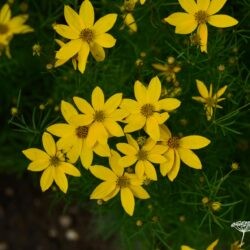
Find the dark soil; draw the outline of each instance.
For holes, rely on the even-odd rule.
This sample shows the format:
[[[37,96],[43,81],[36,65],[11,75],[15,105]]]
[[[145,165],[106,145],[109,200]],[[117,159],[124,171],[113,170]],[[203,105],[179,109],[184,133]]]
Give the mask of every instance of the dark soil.
[[[63,213],[63,205],[57,205],[51,209],[51,199],[47,193],[43,193],[39,190],[35,190],[30,180],[24,179],[17,179],[12,176],[0,176],[0,250],[98,250],[115,249],[112,245],[112,239],[108,241],[104,241],[94,234],[94,230],[91,223],[91,214],[85,211],[76,206],[72,206],[67,209],[67,212]]]

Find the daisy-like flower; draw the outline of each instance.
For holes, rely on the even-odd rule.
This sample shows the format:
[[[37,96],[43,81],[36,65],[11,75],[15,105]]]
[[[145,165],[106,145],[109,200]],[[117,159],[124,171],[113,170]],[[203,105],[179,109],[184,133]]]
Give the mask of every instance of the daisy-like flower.
[[[61,150],[58,149],[58,145],[55,142],[52,136],[48,133],[44,131],[42,138],[43,146],[45,151],[36,148],[32,148],[28,149],[22,151],[27,158],[32,161],[28,166],[28,170],[33,171],[44,171],[40,179],[40,184],[42,191],[46,191],[50,187],[54,181],[61,190],[66,194],[68,187],[68,182],[66,176],[68,174],[74,176],[80,176],[80,173],[78,169],[70,163],[66,161],[65,157]]]
[[[1,50],[5,50],[6,52],[7,57],[11,57],[10,53],[9,52],[9,44],[11,40],[15,34],[22,34],[30,32],[34,31],[33,30],[30,26],[24,24],[27,20],[28,19],[28,15],[20,15],[13,17],[11,17],[11,12],[10,7],[8,4],[4,4],[0,11],[0,46]]]
[[[120,143],[116,144],[117,149],[125,155],[120,159],[120,163],[123,167],[127,167],[131,166],[136,163],[135,168],[135,172],[139,178],[143,178],[144,174],[148,178],[152,180],[157,180],[157,176],[155,168],[152,163],[156,163],[158,164],[166,162],[166,158],[162,154],[167,150],[166,146],[160,145],[156,145],[156,142],[149,137],[142,146],[139,146],[137,142],[131,135],[127,134],[126,136],[128,143]]]
[[[87,140],[89,136],[89,127],[86,123],[82,123],[81,119],[79,119],[79,115],[76,109],[68,102],[62,101],[61,104],[61,112],[63,116],[67,123],[59,123],[49,126],[47,129],[50,133],[56,136],[60,137],[57,144],[59,148],[66,152],[68,158],[69,158],[70,162],[75,163],[78,159],[80,157],[82,165],[87,168],[92,164],[93,156],[93,152],[101,156],[110,156],[110,151],[108,145],[101,145],[97,143],[91,147],[87,144]]]
[[[211,25],[216,27],[223,28],[230,27],[235,25],[239,22],[237,20],[230,16],[222,14],[215,14],[219,12],[226,2],[228,0],[178,0],[181,7],[188,13],[181,12],[177,12],[172,14],[164,19],[168,23],[176,27],[175,29],[175,33],[180,34],[189,34],[197,29],[197,34],[200,39],[200,48],[202,52],[207,52],[207,46],[208,32],[207,23]]]
[[[88,133],[89,136],[86,139],[89,146],[92,147],[98,142],[103,145],[107,144],[108,137],[114,136],[119,137],[124,135],[123,131],[121,127],[118,123],[118,121],[122,121],[123,118],[127,116],[127,112],[118,108],[122,100],[122,93],[118,93],[113,95],[105,102],[104,94],[100,87],[96,87],[92,93],[92,101],[91,99],[92,107],[85,99],[78,97],[73,97],[74,101],[77,107],[83,114],[79,115],[80,119],[78,120],[89,126]]]
[[[200,102],[204,104],[204,108],[206,113],[206,116],[208,121],[211,120],[212,117],[214,112],[214,109],[218,108],[222,108],[223,107],[217,104],[226,98],[220,98],[225,92],[227,88],[227,85],[226,85],[221,88],[214,94],[213,93],[213,86],[211,83],[210,86],[209,91],[203,82],[199,80],[196,80],[196,82],[197,88],[201,96],[201,97],[196,96],[191,98],[193,99]]]
[[[124,120],[127,124],[124,128],[124,132],[128,133],[139,130],[143,128],[145,131],[153,140],[158,141],[160,137],[160,132],[159,125],[164,123],[169,117],[168,111],[171,111],[179,107],[181,102],[177,99],[173,98],[166,98],[159,100],[161,93],[161,83],[158,77],[151,78],[151,80],[147,88],[140,81],[136,81],[134,85],[134,92],[136,100],[128,99],[123,99],[123,100],[120,106],[121,108],[129,113],[128,117]]]
[[[214,250],[215,246],[217,246],[217,245],[219,241],[218,239],[216,240],[209,245],[206,249],[207,250]],[[196,250],[188,246],[184,245],[182,245],[181,248],[181,250]]]
[[[140,179],[134,174],[124,172],[124,168],[119,164],[120,160],[120,155],[116,151],[112,150],[111,152],[111,156],[109,159],[109,164],[111,169],[103,166],[95,165],[90,167],[90,172],[96,177],[104,181],[97,186],[91,194],[90,199],[101,199],[107,201],[116,196],[120,192],[121,203],[126,213],[132,216],[134,212],[135,201],[134,197],[141,199],[147,199],[150,197],[146,190],[142,186],[144,180]]]
[[[186,136],[181,138],[173,136],[169,130],[166,125],[161,125],[161,140],[163,144],[167,146],[167,150],[164,154],[167,160],[165,163],[160,164],[160,171],[163,176],[167,175],[170,181],[174,180],[178,174],[180,167],[180,161],[184,162],[188,166],[195,169],[201,169],[202,165],[198,156],[190,149],[198,149],[202,148],[206,146],[210,143],[210,140],[202,136],[196,135]]]
[[[65,38],[70,39],[70,41],[61,47],[59,51],[57,51],[56,55],[56,59],[65,60],[65,62],[71,58],[77,55],[78,63],[78,69],[82,74],[85,69],[88,56],[90,51],[96,61],[103,61],[105,58],[105,52],[103,48],[110,48],[114,46],[117,40],[111,35],[105,32],[110,30],[113,26],[117,18],[117,14],[110,14],[106,15],[98,20],[94,23],[95,19],[95,15],[93,6],[89,0],[84,0],[80,7],[79,14],[76,13],[72,8],[67,5],[64,8],[64,13],[65,19],[68,25],[58,24],[54,25],[53,27],[58,34]]]

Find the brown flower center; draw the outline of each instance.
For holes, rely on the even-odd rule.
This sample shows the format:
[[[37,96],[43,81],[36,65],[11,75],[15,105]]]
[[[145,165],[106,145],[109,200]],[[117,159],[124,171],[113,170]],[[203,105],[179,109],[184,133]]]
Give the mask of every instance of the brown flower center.
[[[121,188],[129,187],[130,186],[130,182],[129,178],[125,176],[122,176],[118,178],[117,181],[117,186]]]
[[[80,33],[80,37],[82,40],[88,42],[86,43],[90,43],[92,42],[94,38],[94,34],[92,30],[88,28],[83,29]]]
[[[207,106],[211,107],[215,107],[216,103],[216,99],[215,101],[212,97],[210,97],[206,98],[206,100]]]
[[[52,156],[50,159],[50,165],[55,166],[53,167],[57,167],[60,163],[60,159],[56,156]]]
[[[86,126],[80,126],[76,128],[75,132],[77,136],[77,137],[83,139],[81,138],[86,138],[88,134],[88,127]]]
[[[169,139],[167,143],[167,145],[171,148],[178,148],[179,146],[179,138],[177,137],[173,137]]]
[[[206,23],[208,18],[208,15],[206,11],[200,10],[199,11],[195,13],[195,19],[198,23],[199,24]]]
[[[141,150],[138,151],[137,156],[138,160],[147,160],[147,151],[141,149]]]
[[[94,120],[98,122],[103,122],[105,118],[105,114],[101,109],[100,111],[96,111],[94,115]]]
[[[9,30],[8,26],[4,24],[1,24],[0,22],[0,34],[6,34]]]
[[[147,118],[153,115],[153,114],[155,110],[154,106],[151,104],[145,104],[141,107],[141,111],[140,109],[141,114]]]

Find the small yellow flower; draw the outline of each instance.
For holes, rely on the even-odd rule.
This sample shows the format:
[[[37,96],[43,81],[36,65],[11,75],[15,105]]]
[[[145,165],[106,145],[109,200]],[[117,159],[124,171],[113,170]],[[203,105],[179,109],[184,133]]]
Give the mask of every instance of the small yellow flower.
[[[126,156],[121,157],[120,163],[123,167],[127,167],[131,166],[136,163],[135,168],[135,172],[139,178],[143,178],[145,173],[146,177],[152,180],[157,180],[157,176],[156,171],[152,163],[156,163],[159,164],[165,162],[166,158],[162,154],[166,151],[166,147],[162,145],[156,145],[156,142],[150,138],[147,139],[145,143],[141,146],[138,145],[137,141],[133,139],[132,135],[127,134],[126,136],[128,143],[120,143],[116,144],[117,149]]]
[[[207,52],[207,46],[208,32],[207,23],[211,25],[216,27],[223,28],[230,27],[235,25],[239,22],[237,20],[230,16],[222,14],[214,14],[219,12],[226,2],[228,0],[197,0],[197,2],[194,0],[178,0],[180,5],[187,13],[181,12],[177,12],[172,14],[164,19],[168,23],[176,27],[175,29],[175,33],[180,34],[189,34],[197,29],[197,34],[200,39],[200,48],[202,52]]]
[[[109,159],[109,164],[111,169],[103,166],[95,165],[90,167],[90,172],[96,177],[104,181],[97,186],[91,194],[90,199],[102,199],[105,201],[109,200],[115,196],[120,192],[121,202],[124,209],[131,217],[134,213],[134,209],[135,203],[134,196],[141,199],[147,199],[150,197],[146,190],[142,187],[143,181],[136,176],[135,174],[131,174],[124,172],[124,168],[119,164],[120,160],[120,155],[116,151],[112,150],[111,152],[111,156]]]
[[[32,148],[28,149],[22,151],[27,158],[32,161],[28,166],[28,170],[33,171],[43,171],[40,181],[42,191],[46,191],[52,184],[54,180],[58,187],[66,194],[68,187],[68,182],[65,173],[74,176],[80,176],[80,173],[78,169],[70,163],[66,161],[64,154],[58,148],[58,144],[56,144],[53,138],[49,133],[45,132],[42,137],[43,146],[45,151],[36,148]]]
[[[231,169],[235,171],[239,169],[239,163],[235,162],[234,161],[231,165]]]
[[[221,88],[214,94],[213,93],[213,86],[214,85],[210,84],[209,92],[206,86],[202,81],[198,80],[196,80],[196,82],[197,88],[201,96],[201,97],[196,96],[192,97],[192,99],[202,103],[205,105],[205,110],[207,119],[209,122],[212,118],[214,111],[214,109],[218,108],[222,108],[223,107],[217,104],[226,98],[220,98],[225,92],[227,88],[227,85],[226,85]]]
[[[161,93],[161,83],[158,77],[151,78],[151,80],[147,88],[140,81],[136,81],[134,85],[134,92],[136,100],[128,99],[123,99],[120,106],[124,110],[130,114],[125,120],[127,124],[124,129],[124,133],[129,133],[144,128],[145,131],[153,140],[158,141],[160,137],[160,132],[159,125],[164,123],[169,117],[168,111],[171,111],[179,107],[181,102],[177,99],[173,98],[166,98],[159,100]]]
[[[77,55],[78,63],[78,69],[82,74],[85,70],[86,64],[89,53],[91,53],[97,62],[105,60],[105,52],[103,48],[110,48],[114,46],[117,40],[111,35],[105,32],[110,30],[113,26],[117,18],[117,14],[109,14],[102,17],[94,23],[95,19],[95,15],[93,6],[89,0],[84,0],[80,7],[79,14],[76,13],[72,8],[67,5],[64,8],[64,13],[65,19],[68,25],[59,24],[55,24],[53,27],[58,34],[65,38],[69,39],[71,40],[61,47],[56,53],[56,59],[67,61],[68,60]]]
[[[12,116],[16,116],[18,113],[19,112],[17,107],[12,107],[11,110],[11,114]]]
[[[39,43],[35,44],[32,46],[33,56],[38,55],[36,56],[40,56],[42,48],[41,47]]]
[[[203,197],[202,199],[202,203],[205,205],[207,205],[209,201],[209,198],[207,197]]]
[[[165,163],[160,164],[160,171],[163,176],[168,176],[169,180],[173,181],[178,174],[180,167],[180,161],[182,161],[188,166],[195,169],[201,169],[202,165],[198,156],[190,149],[199,149],[207,146],[210,142],[210,140],[202,136],[196,135],[186,136],[181,138],[173,136],[169,130],[165,125],[161,125],[161,140],[163,144],[167,146],[167,150],[164,154],[167,160]]]
[[[216,212],[217,210],[218,212],[221,208],[221,203],[217,201],[215,201],[211,203],[211,209]]]

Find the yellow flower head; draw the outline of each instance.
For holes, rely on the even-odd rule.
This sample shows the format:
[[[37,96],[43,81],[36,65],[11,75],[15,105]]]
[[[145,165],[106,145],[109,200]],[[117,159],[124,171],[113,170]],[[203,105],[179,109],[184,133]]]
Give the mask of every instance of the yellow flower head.
[[[178,0],[180,5],[187,12],[185,13],[181,12],[177,12],[172,14],[164,19],[168,23],[176,27],[175,29],[175,33],[180,34],[189,34],[197,29],[197,35],[200,40],[200,48],[202,52],[207,52],[207,44],[208,34],[207,23],[211,25],[216,27],[223,28],[230,27],[235,25],[239,22],[237,20],[230,16],[222,14],[215,14],[219,12],[226,2],[228,0]]]
[[[70,162],[75,163],[78,159],[80,157],[82,165],[87,168],[92,164],[93,156],[93,150],[97,154],[103,156],[109,156],[109,147],[106,145],[101,145],[97,143],[91,147],[88,145],[87,140],[89,137],[89,127],[86,123],[82,122],[76,109],[68,102],[62,101],[61,104],[61,112],[63,116],[67,123],[59,123],[49,126],[46,130],[54,135],[60,137],[60,138],[57,144],[59,148],[66,152],[68,158],[69,158]]]
[[[127,117],[127,112],[118,108],[122,100],[122,93],[113,94],[105,103],[105,99],[103,91],[97,86],[92,93],[92,101],[91,99],[92,107],[85,99],[78,97],[73,97],[75,103],[78,108],[83,114],[79,115],[80,119],[78,120],[90,127],[88,131],[89,135],[86,139],[87,143],[92,147],[98,142],[103,145],[107,144],[108,137],[114,136],[119,137],[124,135],[123,131],[118,122],[122,120],[126,115]]]
[[[28,19],[28,15],[19,15],[12,18],[11,17],[11,12],[9,4],[4,4],[0,11],[0,50],[6,50],[6,54],[9,58],[10,57],[9,48],[9,44],[12,38],[15,34],[22,34],[30,32],[34,31],[33,30],[30,26],[24,24],[27,20]]]
[[[91,194],[90,199],[101,199],[105,201],[109,200],[115,196],[120,192],[121,202],[124,209],[131,217],[134,213],[134,209],[135,203],[134,196],[141,199],[147,199],[150,197],[146,190],[142,187],[143,181],[136,176],[137,175],[124,172],[124,168],[119,164],[120,160],[120,155],[116,151],[112,150],[111,152],[111,156],[109,159],[109,164],[111,169],[103,166],[95,165],[90,167],[90,172],[96,177],[104,181],[97,186]]]
[[[80,7],[79,14],[75,12],[72,8],[67,5],[64,8],[64,14],[67,25],[59,24],[54,25],[53,27],[58,34],[67,39],[71,40],[64,45],[56,52],[56,59],[67,61],[68,60],[77,55],[78,65],[78,69],[82,74],[85,69],[88,56],[90,52],[96,61],[103,61],[105,58],[105,52],[103,48],[110,48],[114,46],[116,42],[115,38],[106,32],[110,30],[113,26],[117,18],[117,14],[110,14],[106,15],[95,22],[95,15],[93,6],[89,0],[84,0]]]
[[[36,148],[32,148],[28,149],[22,151],[25,156],[32,161],[28,166],[28,170],[33,171],[43,171],[43,173],[40,180],[40,184],[42,191],[46,191],[50,187],[54,181],[61,190],[66,194],[68,187],[68,182],[66,176],[68,174],[74,176],[80,176],[80,173],[78,169],[70,163],[66,161],[65,157],[61,150],[58,149],[58,144],[56,144],[52,136],[48,133],[44,131],[42,138],[43,146],[45,151]]]
[[[181,138],[172,136],[170,131],[165,125],[161,125],[161,140],[163,144],[167,146],[167,150],[164,154],[167,160],[165,163],[160,164],[160,171],[163,176],[167,175],[170,181],[174,180],[178,174],[180,167],[180,161],[184,162],[188,166],[195,169],[201,169],[202,165],[198,156],[190,149],[199,149],[206,146],[211,142],[207,138],[197,135],[186,136]]]
[[[144,128],[145,131],[153,140],[158,141],[160,137],[160,132],[159,125],[164,123],[169,117],[168,111],[172,111],[180,106],[180,100],[173,98],[166,98],[159,100],[161,93],[161,83],[158,77],[151,78],[151,80],[147,88],[140,81],[136,81],[134,85],[134,92],[136,100],[128,99],[123,99],[121,104],[121,108],[128,112],[129,116],[124,120],[127,124],[124,129],[124,133],[129,133]]]
[[[209,245],[206,249],[207,250],[214,250],[214,247],[218,244],[219,240],[218,239],[216,240]],[[182,245],[181,248],[181,250],[196,250],[188,246],[184,245]]]
[[[202,97],[198,97],[196,96],[191,98],[193,99],[200,102],[204,104],[205,108],[206,116],[208,121],[211,120],[212,117],[214,112],[214,109],[218,108],[222,108],[223,107],[217,104],[226,98],[220,98],[225,92],[227,88],[227,85],[226,85],[221,88],[214,94],[213,93],[213,86],[211,83],[209,91],[203,82],[199,80],[196,80],[196,82],[197,88],[201,96]]]
[[[162,154],[167,150],[166,146],[160,145],[156,145],[156,142],[150,138],[147,139],[145,143],[141,146],[138,145],[137,141],[133,139],[131,135],[128,134],[126,135],[128,143],[119,143],[116,145],[118,150],[126,155],[120,158],[120,163],[123,167],[127,167],[131,166],[136,163],[135,168],[135,172],[139,178],[143,178],[144,173],[148,179],[157,180],[157,176],[156,171],[152,163],[156,163],[159,164],[165,162],[166,158]]]

